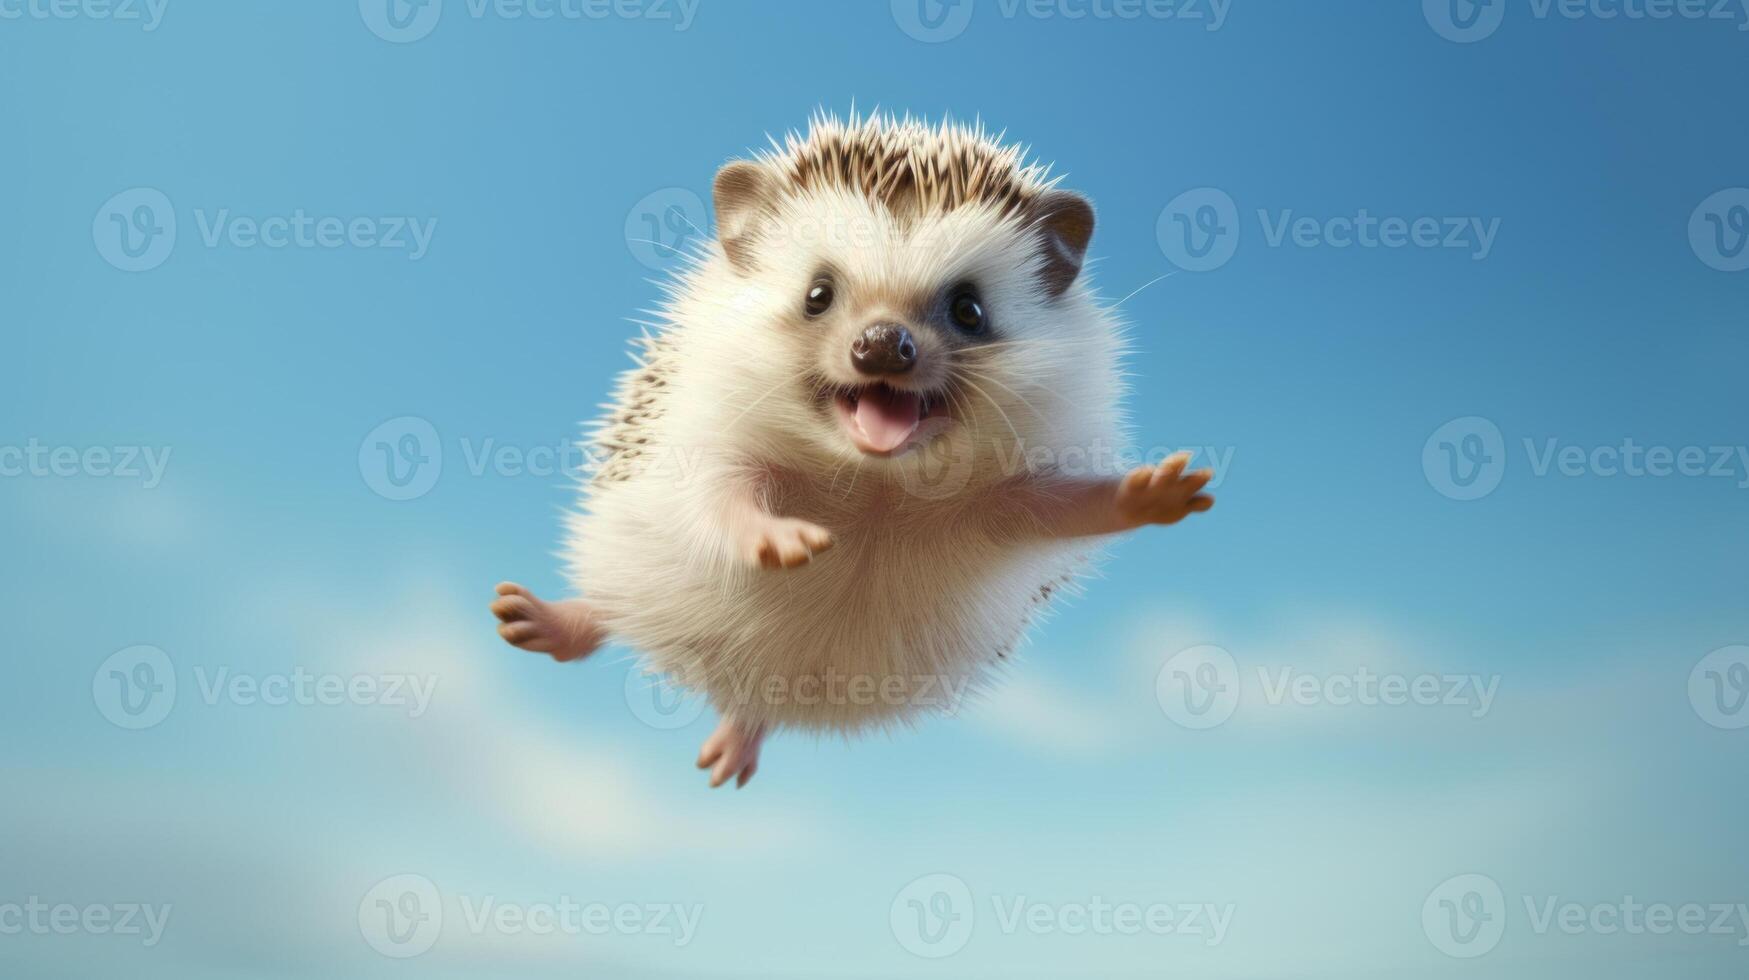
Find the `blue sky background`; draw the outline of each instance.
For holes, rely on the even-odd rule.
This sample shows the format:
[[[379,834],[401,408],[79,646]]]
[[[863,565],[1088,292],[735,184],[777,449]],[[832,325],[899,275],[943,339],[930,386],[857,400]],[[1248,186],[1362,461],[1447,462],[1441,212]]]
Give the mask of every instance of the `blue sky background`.
[[[7,352],[0,404],[5,684],[0,684],[0,964],[19,977],[1040,977],[1724,977],[1749,964],[1748,727],[1746,568],[1749,321],[1749,144],[1746,16],[1650,19],[1523,5],[1224,3],[1126,19],[1037,4],[731,3],[622,7],[641,16],[541,17],[454,0],[397,33],[374,4],[171,0],[161,9],[0,0],[0,316]],[[905,736],[847,744],[781,736],[744,792],[709,792],[690,762],[712,719],[658,711],[617,647],[568,667],[504,648],[484,607],[500,578],[562,593],[554,551],[569,482],[541,465],[603,398],[667,257],[629,232],[675,208],[702,220],[715,167],[824,108],[977,117],[1029,144],[1098,204],[1094,280],[1113,301],[1174,269],[1175,203],[1229,203],[1225,263],[1167,277],[1128,299],[1139,447],[1208,447],[1225,462],[1212,515],[1121,540],[1089,592],[1046,624],[998,696]],[[688,907],[701,915],[684,945],[658,930],[541,937],[467,924],[485,896],[501,903]],[[1479,677],[1498,685],[1490,706],[1271,703],[1267,682],[1285,668],[1303,676]],[[427,248],[246,246],[203,226],[303,213],[313,218],[412,219],[433,230]],[[427,711],[374,703],[268,705],[202,688],[224,676],[410,677],[435,686]],[[1229,909],[1223,936],[1064,934],[1004,921],[1016,902],[1052,920],[1094,902]],[[1492,225],[1491,248],[1335,248],[1327,231],[1271,244],[1281,219],[1351,217],[1376,216]],[[1540,930],[1532,908],[1617,905],[1731,905],[1727,934]],[[1203,644],[1229,652],[1238,700],[1225,724],[1192,728],[1157,681]],[[162,939],[9,926],[33,895],[48,904],[170,906]],[[1545,447],[1620,447],[1626,441],[1725,458],[1721,475],[1612,475],[1606,458],[1538,472]],[[31,462],[33,448],[147,447],[170,456],[160,479]],[[366,434],[411,417],[428,462],[414,498],[398,501]],[[157,649],[160,721],[135,731],[114,696],[139,644]],[[374,899],[402,889],[416,875],[438,931],[388,947]],[[113,220],[148,199],[175,243],[130,272]],[[1445,436],[1488,457],[1451,483]],[[1441,934],[1442,897],[1480,914]],[[921,942],[911,899],[958,917],[929,921]],[[503,447],[539,472],[474,461]]]

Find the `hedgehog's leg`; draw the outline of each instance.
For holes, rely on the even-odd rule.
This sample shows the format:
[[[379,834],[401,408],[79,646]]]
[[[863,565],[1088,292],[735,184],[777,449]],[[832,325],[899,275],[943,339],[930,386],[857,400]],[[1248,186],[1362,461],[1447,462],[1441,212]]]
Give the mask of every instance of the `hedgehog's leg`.
[[[737,777],[737,789],[745,785],[757,771],[760,750],[767,730],[763,724],[749,725],[726,715],[715,731],[703,744],[697,762],[698,769],[711,769],[711,788],[722,786],[730,777]]]
[[[502,621],[497,631],[508,642],[523,649],[549,654],[560,663],[582,658],[595,651],[607,638],[607,633],[593,609],[583,599],[546,603],[520,585],[504,581],[497,586],[498,598],[492,603],[491,610]]]

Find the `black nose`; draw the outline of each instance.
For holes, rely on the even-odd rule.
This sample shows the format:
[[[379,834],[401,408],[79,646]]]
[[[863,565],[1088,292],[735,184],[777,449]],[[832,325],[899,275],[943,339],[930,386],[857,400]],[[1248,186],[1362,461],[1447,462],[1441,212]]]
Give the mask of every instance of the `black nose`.
[[[892,323],[878,323],[868,327],[851,344],[852,363],[859,372],[872,375],[899,374],[911,370],[919,357],[915,340],[905,327]]]

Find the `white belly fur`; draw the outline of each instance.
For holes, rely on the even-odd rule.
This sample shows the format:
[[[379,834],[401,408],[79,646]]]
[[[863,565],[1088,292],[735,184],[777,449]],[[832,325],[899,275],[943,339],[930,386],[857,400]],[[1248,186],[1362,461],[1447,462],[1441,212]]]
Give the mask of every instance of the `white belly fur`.
[[[653,481],[672,478],[648,469],[630,480],[591,487],[586,510],[572,519],[568,556],[574,583],[618,638],[640,650],[650,668],[708,697],[719,711],[751,722],[845,733],[892,726],[923,712],[954,711],[1021,638],[1030,620],[1087,559],[1085,542],[1001,543],[967,514],[967,504],[931,504],[875,482],[848,496],[792,487],[777,504],[777,513],[814,521],[834,533],[834,547],[792,571],[749,568],[703,557],[695,525]]]

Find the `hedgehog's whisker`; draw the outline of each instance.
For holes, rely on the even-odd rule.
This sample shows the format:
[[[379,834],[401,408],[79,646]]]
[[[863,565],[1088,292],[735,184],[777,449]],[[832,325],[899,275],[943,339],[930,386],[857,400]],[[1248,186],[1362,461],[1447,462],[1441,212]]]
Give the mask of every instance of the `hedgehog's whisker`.
[[[969,374],[981,380],[1000,386],[1018,398],[1038,417],[1043,417],[1032,403],[1017,391],[1003,383],[995,377],[980,371],[968,364],[961,362],[956,362],[956,367],[961,371]],[[1043,392],[1058,400],[1060,404],[1072,407],[1073,403],[1068,397],[1048,388],[1038,388]]]
[[[1080,349],[1074,344],[1062,341],[1042,340],[1010,340],[990,343],[956,352],[952,356],[957,360],[985,360],[985,355],[1003,351],[1016,350],[1028,353],[1035,353],[1048,357],[1075,352]]]
[[[626,241],[636,244],[649,244],[663,251],[674,254],[682,254],[680,250],[667,243],[646,239],[627,238]],[[647,282],[651,282],[657,285],[663,285],[659,281],[646,279]]]
[[[700,228],[689,219],[682,208],[675,207],[670,209],[672,213],[679,217],[695,232],[699,235],[701,239],[709,237],[704,230]]]
[[[997,386],[1008,392],[1016,398],[1033,414],[1036,419],[1043,420],[1044,416],[1027,398],[995,377],[977,371],[968,367],[961,367],[962,372],[978,379]]]
[[[847,456],[834,468],[828,491],[829,494],[835,491],[839,476],[846,465],[852,461],[853,457]],[[849,491],[847,490],[846,496],[848,496]]]
[[[974,446],[977,444],[979,429],[975,418],[970,411],[968,406],[963,405],[958,397],[957,381],[953,381],[944,389],[944,393],[956,415],[961,418],[969,425]]]
[[[975,451],[981,444],[981,430],[974,413],[972,412],[968,397],[961,399],[965,395],[956,378],[949,390],[949,395],[955,408],[959,415],[967,420],[971,430],[971,440]]]
[[[1161,281],[1177,274],[1179,270],[1172,270],[1145,283],[1128,294],[1107,309],[1115,311],[1122,307],[1127,301],[1144,290]]]
[[[997,401],[962,372],[960,379],[974,391],[979,394],[1000,414],[1011,433],[1017,446],[1024,445],[1024,441],[1013,424],[1010,418]]]
[[[978,344],[956,352],[963,355],[973,355],[988,350],[1015,347],[1072,348],[1077,346],[1069,341],[1046,338],[1011,338],[1009,339]]]
[[[846,492],[846,498],[853,494],[856,486],[856,483],[863,465],[864,458],[860,454],[854,460],[856,465],[852,472],[852,476],[850,484]]]
[[[757,397],[742,410],[737,416],[724,426],[724,430],[731,429],[754,408],[766,399],[780,390],[786,390],[791,383],[804,383],[808,380],[809,372],[804,370],[784,384],[771,386],[764,394]]]

